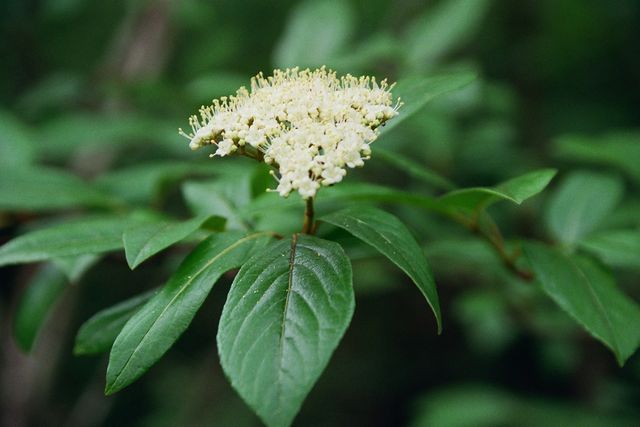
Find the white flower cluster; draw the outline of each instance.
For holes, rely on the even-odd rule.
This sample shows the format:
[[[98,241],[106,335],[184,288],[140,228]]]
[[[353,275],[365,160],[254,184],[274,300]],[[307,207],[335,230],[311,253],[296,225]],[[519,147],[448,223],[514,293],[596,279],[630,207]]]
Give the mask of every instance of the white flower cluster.
[[[277,169],[278,193],[284,197],[297,190],[304,199],[313,198],[321,185],[329,185],[339,182],[346,174],[346,169],[361,166],[371,153],[369,144],[376,139],[379,127],[398,114],[399,102],[393,105],[391,88],[384,79],[380,84],[371,76],[356,77],[349,75],[338,78],[335,72],[322,68],[315,70],[293,68],[274,71],[273,75],[265,78],[261,73],[251,79],[251,91],[241,87],[234,96],[214,100],[212,105],[200,109],[200,116],[190,117],[191,134],[179,132],[190,140],[190,148],[195,149],[210,144],[217,146],[215,155],[224,156],[237,152],[263,160]]]

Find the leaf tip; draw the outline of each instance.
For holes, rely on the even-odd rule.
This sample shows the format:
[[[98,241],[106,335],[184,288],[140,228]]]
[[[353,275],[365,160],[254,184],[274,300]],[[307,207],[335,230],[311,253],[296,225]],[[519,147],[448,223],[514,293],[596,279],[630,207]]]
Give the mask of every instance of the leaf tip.
[[[120,373],[116,374],[112,371],[110,371],[111,363],[111,359],[107,368],[105,391],[104,389],[105,396],[111,395],[119,391],[128,385],[132,381],[126,382],[121,381]]]
[[[109,380],[107,377],[107,383],[105,386],[104,394],[105,396],[109,396],[114,394],[122,388],[123,387],[120,387],[116,386],[115,382],[109,382]]]
[[[131,253],[126,251],[126,246],[125,249],[125,257],[130,270],[133,270],[141,264],[145,259],[143,258],[138,254],[138,256],[134,257]]]
[[[554,168],[545,168],[547,169],[543,169],[542,171],[548,179],[547,184],[557,175],[558,171],[558,169]]]

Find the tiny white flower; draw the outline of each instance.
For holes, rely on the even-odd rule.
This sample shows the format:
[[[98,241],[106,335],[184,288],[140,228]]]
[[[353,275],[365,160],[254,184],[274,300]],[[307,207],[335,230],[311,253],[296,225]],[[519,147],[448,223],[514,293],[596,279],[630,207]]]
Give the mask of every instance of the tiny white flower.
[[[217,144],[218,148],[215,153],[217,155],[222,157],[231,154],[236,148],[234,145],[232,140],[228,138],[225,138]]]
[[[190,140],[189,146],[194,149],[210,144],[217,145],[216,156],[230,155],[246,144],[259,152],[259,158],[277,169],[278,193],[284,197],[296,190],[304,199],[313,198],[321,185],[331,185],[341,181],[346,174],[346,168],[361,167],[371,154],[370,144],[376,139],[381,125],[398,114],[399,101],[393,104],[391,88],[384,79],[380,84],[370,76],[356,77],[349,75],[338,78],[334,72],[323,67],[314,71],[297,69],[275,70],[272,76],[266,77],[261,73],[251,79],[251,90],[241,87],[234,96],[214,100],[212,105],[200,108],[199,115],[190,117],[191,133],[179,132]]]

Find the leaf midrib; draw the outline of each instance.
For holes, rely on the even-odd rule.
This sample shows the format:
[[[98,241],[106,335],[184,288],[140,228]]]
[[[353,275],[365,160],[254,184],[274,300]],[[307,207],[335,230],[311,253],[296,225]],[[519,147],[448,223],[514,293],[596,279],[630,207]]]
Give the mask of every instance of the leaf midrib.
[[[283,311],[283,318],[281,326],[281,331],[279,343],[278,368],[277,394],[278,398],[278,408],[281,408],[283,395],[282,390],[282,375],[284,367],[284,343],[285,339],[287,314],[291,293],[295,261],[298,239],[298,234],[294,234],[292,237],[291,250],[289,261],[289,269],[287,290],[285,299],[285,303]]]

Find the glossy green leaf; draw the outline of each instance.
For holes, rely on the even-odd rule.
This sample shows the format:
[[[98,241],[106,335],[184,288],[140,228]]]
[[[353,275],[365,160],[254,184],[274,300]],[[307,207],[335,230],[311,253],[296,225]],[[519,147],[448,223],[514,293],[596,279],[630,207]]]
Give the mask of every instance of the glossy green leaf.
[[[554,238],[564,243],[572,244],[596,229],[599,224],[608,216],[619,202],[623,193],[623,184],[621,180],[614,176],[594,172],[578,171],[566,176],[550,199],[545,214],[546,223]]]
[[[292,239],[280,241],[255,256],[242,267],[231,287],[220,321],[217,339],[222,366],[232,385],[269,427],[282,427],[290,425],[305,398],[324,369],[350,322],[354,308],[351,265],[342,248],[337,244],[314,237],[294,235]]]
[[[99,192],[76,176],[63,171],[40,167],[0,168],[0,211],[45,211],[65,209],[75,207],[104,207],[111,206],[115,203],[112,198]]]
[[[19,346],[25,351],[31,350],[40,330],[51,310],[69,284],[65,277],[61,272],[51,265],[44,265],[29,282],[20,300],[16,311],[13,328],[15,338]]]
[[[190,253],[164,287],[135,314],[126,324],[115,341],[111,351],[107,373],[106,393],[111,394],[125,387],[137,379],[153,365],[173,344],[187,328],[217,280],[228,270],[239,267],[256,251],[264,248],[269,239],[269,233],[257,233],[246,236],[239,232],[228,232],[213,235],[205,240]]]
[[[131,298],[106,309],[100,311],[85,322],[81,327],[76,335],[74,349],[74,354],[79,355],[86,355],[97,354],[106,352],[110,349],[119,333],[127,322],[157,291],[154,290]]]
[[[579,241],[580,247],[596,255],[604,262],[612,266],[619,267],[640,268],[640,230],[606,230],[591,235]]]
[[[436,287],[431,270],[421,248],[405,225],[394,215],[376,208],[366,206],[349,208],[321,217],[321,220],[330,223],[343,229],[376,249],[395,264],[408,275],[424,295],[436,318],[439,333],[441,332],[442,324],[441,315]]]
[[[567,255],[558,250],[539,243],[529,243],[524,246],[525,253],[542,288],[558,305],[575,319],[592,335],[612,350],[621,366],[632,355],[640,344],[640,306],[618,289],[612,276],[588,258]]]
[[[133,269],[150,257],[191,235],[211,218],[207,216],[200,216],[190,220],[179,222],[162,220],[137,224],[132,227],[125,230],[123,236],[124,247],[127,261],[131,269]]]
[[[375,157],[392,165],[415,178],[437,189],[449,191],[453,190],[457,187],[450,180],[433,171],[429,168],[399,154],[376,147],[375,150]]]
[[[398,115],[386,123],[379,134],[383,135],[417,112],[435,97],[461,88],[476,80],[476,74],[461,72],[429,77],[413,77],[404,79],[399,81],[392,91],[394,97],[400,97],[403,103]]]
[[[614,166],[620,169],[640,183],[640,132],[626,131],[628,132],[617,132],[599,136],[569,135],[558,138],[554,143],[554,153],[557,157],[571,161]]]
[[[486,208],[497,201],[504,200],[519,204],[544,190],[551,180],[555,175],[557,171],[553,169],[542,169],[506,181],[494,187],[479,187],[456,190],[446,194],[439,199],[439,202],[449,208],[453,208],[468,211],[478,211]]]
[[[124,230],[131,221],[126,217],[108,216],[95,218],[85,218],[54,225],[47,228],[26,233],[14,239],[0,247],[0,266],[4,265],[34,262],[59,257],[86,255],[112,251],[123,247],[122,234]]]
[[[313,0],[301,3],[294,10],[289,19],[283,35],[277,43],[274,53],[274,64],[278,67],[282,68],[298,66],[303,67],[311,67],[329,64],[332,57],[341,52],[345,47],[351,36],[354,22],[354,16],[348,3],[338,0]]]
[[[405,39],[407,62],[412,68],[422,68],[435,65],[439,58],[457,48],[467,41],[475,34],[481,23],[491,2],[490,0],[445,0],[440,2],[434,7],[428,8],[424,15],[420,17],[410,26]]]

